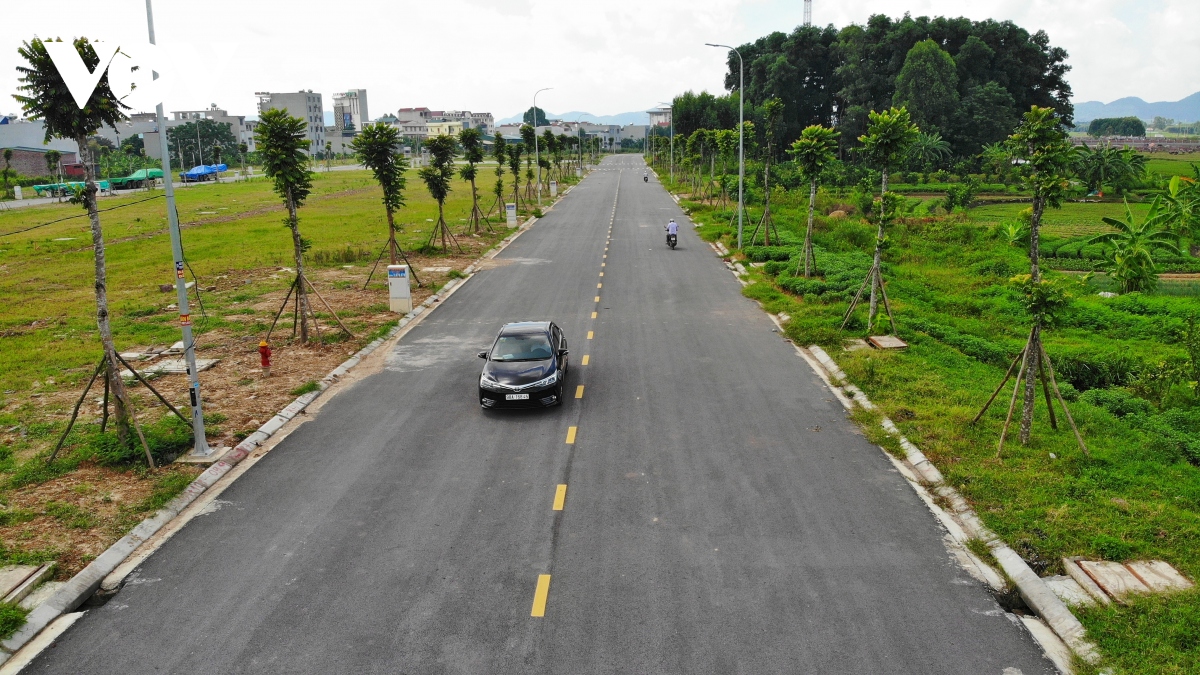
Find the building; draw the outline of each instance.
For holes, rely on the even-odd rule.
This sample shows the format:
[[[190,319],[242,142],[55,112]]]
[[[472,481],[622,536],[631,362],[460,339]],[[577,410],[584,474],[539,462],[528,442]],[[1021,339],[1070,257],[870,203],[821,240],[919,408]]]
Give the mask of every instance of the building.
[[[333,94],[334,118],[334,127],[339,131],[344,132],[348,131],[355,132],[360,131],[371,119],[368,113],[367,91],[363,89],[353,89],[345,92]]]
[[[483,134],[491,134],[494,130],[494,119],[491,113],[473,113],[469,111],[445,111],[440,116],[440,120],[448,122],[454,121],[461,123],[461,128],[472,128],[480,130]]]
[[[230,116],[227,111],[221,109],[214,103],[207,109],[195,111],[171,111],[172,118],[168,121],[168,128],[205,119],[228,125],[233,136],[237,139],[238,143],[246,143],[249,152],[256,151],[253,133],[253,122],[248,125],[244,116]]]
[[[426,123],[427,135],[428,137],[443,135],[457,136],[460,131],[464,128],[464,122],[459,120],[440,120]]]
[[[12,149],[12,157],[10,163],[11,168],[19,174],[30,177],[50,175],[54,177],[61,173],[65,176],[69,173],[65,168],[69,165],[79,165],[77,153],[73,151],[62,151],[57,170],[53,170],[47,166],[46,155],[53,148],[45,146],[34,147],[24,146],[12,146],[0,145],[0,150]]]
[[[286,110],[289,115],[305,120],[307,138],[310,142],[308,153],[312,155],[319,151],[323,152],[326,139],[322,95],[311,90],[290,93],[255,92],[258,99],[258,110],[260,114],[272,109]]]
[[[660,107],[647,111],[651,127],[670,127],[672,119],[672,107]]]
[[[69,153],[74,155],[78,150],[77,144],[71,140],[54,138],[49,142],[45,143],[45,125],[40,121],[32,121],[20,119],[13,116],[6,116],[7,123],[0,124],[0,149],[6,148],[11,149],[21,148],[45,151],[51,149],[57,150],[65,156]],[[40,170],[31,175],[45,175],[46,169],[43,161]]]

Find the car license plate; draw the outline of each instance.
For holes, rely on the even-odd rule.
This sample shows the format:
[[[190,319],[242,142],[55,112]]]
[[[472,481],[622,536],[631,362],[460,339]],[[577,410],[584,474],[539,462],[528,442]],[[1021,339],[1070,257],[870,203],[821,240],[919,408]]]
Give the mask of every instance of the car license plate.
[[[516,400],[529,400],[529,394],[507,394],[505,399],[511,401]]]

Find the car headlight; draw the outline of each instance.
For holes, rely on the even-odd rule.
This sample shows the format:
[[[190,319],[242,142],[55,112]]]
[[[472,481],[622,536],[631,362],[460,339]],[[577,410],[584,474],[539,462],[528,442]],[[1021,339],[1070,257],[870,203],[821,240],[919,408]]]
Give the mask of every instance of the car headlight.
[[[486,390],[500,392],[510,389],[485,375],[481,375],[480,382],[480,387]]]
[[[554,371],[550,376],[529,385],[528,388],[535,389],[552,385],[556,383],[558,378],[558,372]]]

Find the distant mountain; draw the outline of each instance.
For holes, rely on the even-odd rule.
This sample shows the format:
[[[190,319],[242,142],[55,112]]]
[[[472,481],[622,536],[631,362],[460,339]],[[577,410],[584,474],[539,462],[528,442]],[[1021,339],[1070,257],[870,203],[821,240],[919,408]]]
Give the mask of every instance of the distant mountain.
[[[587,112],[573,111],[561,113],[553,113],[546,111],[545,113],[548,119],[560,119],[566,121],[573,121],[577,119],[598,124],[626,125],[631,124],[649,124],[649,116],[647,112],[643,111],[626,112],[613,115],[595,115]],[[510,117],[497,120],[496,124],[522,123],[524,111],[522,112]]]
[[[1160,116],[1188,122],[1200,120],[1200,91],[1179,101],[1173,102],[1157,102],[1149,103],[1138,97],[1125,97],[1106,104],[1098,101],[1083,102],[1074,104],[1076,124],[1084,125],[1094,119],[1103,118],[1133,116],[1149,122],[1156,116]]]

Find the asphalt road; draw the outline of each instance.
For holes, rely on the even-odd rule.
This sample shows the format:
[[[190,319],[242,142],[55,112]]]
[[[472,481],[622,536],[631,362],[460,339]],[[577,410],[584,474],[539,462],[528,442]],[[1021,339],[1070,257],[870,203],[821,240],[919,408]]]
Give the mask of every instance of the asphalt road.
[[[639,156],[610,157],[542,220],[398,343],[384,369],[333,398],[222,495],[219,510],[194,520],[148,560],[111,602],[86,614],[30,667],[30,673],[935,673],[1011,675],[1054,672],[1029,635],[1004,614],[982,586],[950,561],[937,522],[880,451],[861,436],[834,398],[738,285],[656,181],[644,185]],[[570,341],[572,365],[566,406],[543,412],[483,413],[474,398],[482,350],[505,321],[546,318],[560,322]],[[665,249],[663,226],[671,215],[682,224],[678,250]],[[553,508],[559,484],[567,486],[562,511]],[[549,575],[548,593],[537,594],[542,575]]]

